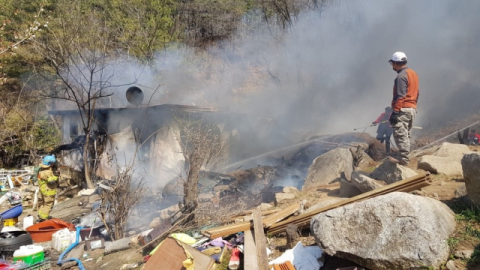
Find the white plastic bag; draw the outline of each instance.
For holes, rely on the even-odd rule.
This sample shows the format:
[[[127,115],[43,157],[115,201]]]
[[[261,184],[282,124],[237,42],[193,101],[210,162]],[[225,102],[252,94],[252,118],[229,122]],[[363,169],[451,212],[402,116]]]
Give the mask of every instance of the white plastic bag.
[[[318,270],[323,266],[323,262],[318,262],[318,260],[322,255],[323,252],[321,248],[317,246],[312,246],[304,247],[302,243],[298,242],[296,246],[292,249],[286,250],[284,254],[274,260],[268,263],[269,265],[285,263],[286,261],[290,261],[292,263],[296,270]]]

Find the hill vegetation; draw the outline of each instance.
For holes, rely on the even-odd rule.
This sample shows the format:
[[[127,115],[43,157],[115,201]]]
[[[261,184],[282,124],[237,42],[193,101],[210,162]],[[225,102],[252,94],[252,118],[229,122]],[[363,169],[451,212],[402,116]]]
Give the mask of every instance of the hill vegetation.
[[[209,1],[205,0],[131,0],[127,1],[111,0],[43,0],[33,1],[1,0],[0,21],[0,94],[0,167],[8,167],[18,163],[18,158],[25,156],[32,160],[38,151],[44,151],[59,143],[59,130],[54,118],[48,116],[47,111],[52,109],[50,99],[55,98],[71,100],[72,90],[88,89],[88,99],[73,100],[80,111],[86,112],[86,120],[89,112],[95,108],[96,100],[107,96],[101,91],[112,86],[103,72],[106,61],[125,55],[143,65],[150,65],[158,52],[183,44],[201,52],[213,44],[227,40],[237,33],[246,33],[260,27],[284,31],[292,25],[301,10],[318,8],[318,1],[300,0],[265,1],[253,0],[236,1],[232,0]],[[87,120],[83,128],[89,130]]]

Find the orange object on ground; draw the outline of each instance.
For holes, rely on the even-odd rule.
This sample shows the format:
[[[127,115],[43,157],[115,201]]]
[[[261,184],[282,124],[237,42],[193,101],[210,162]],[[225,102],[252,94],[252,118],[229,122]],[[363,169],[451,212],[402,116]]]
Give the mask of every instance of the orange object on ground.
[[[35,243],[51,241],[52,239],[52,234],[62,229],[67,228],[71,231],[75,231],[75,226],[72,224],[64,221],[60,219],[51,219],[40,223],[32,225],[25,230],[30,233],[32,239]]]
[[[238,248],[236,247],[232,249],[230,260],[228,265],[228,269],[234,270],[239,268],[240,264],[240,258],[239,256],[240,252]]]
[[[274,269],[277,270],[295,270],[295,268],[290,261],[286,261],[285,263],[279,264],[274,264]]]

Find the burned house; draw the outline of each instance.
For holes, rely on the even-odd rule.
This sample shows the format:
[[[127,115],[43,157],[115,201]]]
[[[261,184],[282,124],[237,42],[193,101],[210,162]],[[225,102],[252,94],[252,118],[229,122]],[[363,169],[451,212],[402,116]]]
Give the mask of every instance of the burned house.
[[[185,172],[185,161],[184,150],[187,144],[184,138],[184,129],[180,123],[191,122],[201,122],[209,126],[211,132],[219,136],[227,148],[226,154],[216,166],[224,166],[272,149],[268,144],[268,127],[261,119],[241,113],[218,109],[176,104],[146,104],[136,101],[129,100],[130,104],[126,106],[115,106],[100,104],[94,111],[95,119],[91,133],[92,139],[91,145],[94,150],[89,158],[95,171],[96,176],[101,179],[110,179],[115,175],[117,168],[114,164],[121,166],[132,159],[144,170],[147,176],[162,186],[175,177],[182,176]],[[73,146],[64,148],[63,155],[63,164],[78,170],[82,170],[82,152],[81,147],[84,134],[81,116],[77,108],[72,107],[64,109],[51,110],[50,114],[61,118],[62,126],[62,144]],[[259,141],[267,142],[262,144],[254,143]]]

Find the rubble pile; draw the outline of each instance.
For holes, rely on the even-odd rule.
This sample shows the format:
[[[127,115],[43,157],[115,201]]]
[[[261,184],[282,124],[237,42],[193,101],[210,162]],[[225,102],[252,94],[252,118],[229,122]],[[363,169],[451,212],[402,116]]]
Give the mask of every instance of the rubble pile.
[[[115,180],[100,180],[93,189],[80,189],[76,172],[65,167],[55,205],[50,214],[52,219],[35,223],[40,199],[31,169],[21,175],[7,177],[5,191],[0,199],[4,227],[0,239],[0,251],[12,267],[51,265],[57,264],[62,269],[138,269],[158,269],[159,264],[164,269],[202,269],[209,270],[222,265],[229,269],[287,269],[317,270],[322,269],[387,269],[421,268],[425,266],[438,267],[451,257],[446,241],[455,229],[456,224],[453,212],[444,204],[433,198],[409,194],[430,185],[431,179],[428,173],[396,164],[388,160],[377,163],[368,156],[368,145],[350,143],[356,136],[347,135],[348,144],[343,144],[344,136],[330,136],[327,144],[319,141],[295,148],[296,152],[275,159],[274,166],[263,165],[221,173],[201,170],[198,187],[198,205],[182,205],[184,180],[177,176],[163,188],[153,188],[146,191],[142,199],[129,214],[123,238],[115,237],[114,217],[103,212],[102,194],[113,191]],[[468,181],[465,193],[474,193],[476,154],[465,152],[462,162],[464,174]],[[12,246],[2,246],[2,239],[14,239],[19,243]],[[448,145],[422,154],[445,153]]]

